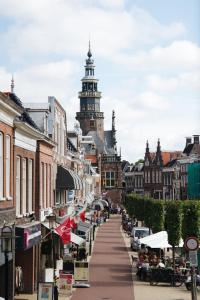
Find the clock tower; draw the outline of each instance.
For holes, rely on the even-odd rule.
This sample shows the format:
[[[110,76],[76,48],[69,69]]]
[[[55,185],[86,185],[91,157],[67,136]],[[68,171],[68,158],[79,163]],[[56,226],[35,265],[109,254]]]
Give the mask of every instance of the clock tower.
[[[82,79],[82,89],[79,93],[80,103],[80,112],[76,112],[76,118],[79,122],[82,130],[83,135],[87,135],[91,132],[96,132],[96,138],[100,141],[98,142],[103,144],[104,140],[104,116],[103,112],[100,112],[100,106],[101,92],[98,91],[98,79],[95,78],[94,73],[95,66],[94,65],[94,60],[92,59],[92,55],[90,47],[90,42],[89,45],[89,49],[87,55],[86,63],[85,68],[85,75]]]

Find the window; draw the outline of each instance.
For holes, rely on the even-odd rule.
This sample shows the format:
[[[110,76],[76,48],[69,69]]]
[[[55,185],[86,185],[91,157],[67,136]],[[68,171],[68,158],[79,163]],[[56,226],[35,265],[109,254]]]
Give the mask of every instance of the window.
[[[114,187],[115,185],[115,172],[111,171],[107,172],[105,172],[105,179],[106,187]]]
[[[47,194],[46,195],[47,187],[47,179],[46,168],[46,164],[43,164],[43,198],[44,208],[48,207],[46,206]]]
[[[3,191],[4,181],[4,177],[3,174],[4,176],[3,172],[4,174],[3,161],[3,134],[4,133],[0,132],[0,200],[2,200],[3,196]]]
[[[10,199],[11,192],[10,194],[11,181],[10,179],[11,177],[11,137],[8,135],[6,135],[6,195],[7,199]]]
[[[155,173],[156,172],[152,171],[152,183],[155,183]]]
[[[94,120],[90,120],[90,127],[95,127],[95,121]]]
[[[21,214],[21,162],[20,157],[16,157],[16,216],[20,216]]]
[[[150,180],[150,175],[151,175],[149,170],[148,175],[148,183],[152,182]]]
[[[28,211],[30,214],[33,210],[33,163],[32,159],[29,159],[28,162]]]
[[[26,204],[27,196],[26,194],[27,190],[27,184],[26,180],[27,180],[26,170],[26,166],[27,162],[26,163],[26,158],[23,158],[22,161],[22,214],[26,214],[27,202]]]

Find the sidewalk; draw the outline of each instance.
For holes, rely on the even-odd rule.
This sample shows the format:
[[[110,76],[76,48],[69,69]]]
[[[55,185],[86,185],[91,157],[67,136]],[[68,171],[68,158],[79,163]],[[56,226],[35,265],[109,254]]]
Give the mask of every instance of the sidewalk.
[[[139,281],[136,275],[136,268],[133,267],[133,282],[134,288],[135,300],[146,300],[150,299],[155,300],[191,300],[191,292],[187,291],[184,285],[179,287],[172,287],[168,284],[160,284],[156,286],[150,286],[149,282]],[[132,251],[130,248],[130,237],[126,237],[123,231],[122,233],[127,249],[128,252],[130,257],[130,262],[131,260],[131,255],[132,255],[137,258],[137,252]],[[197,299],[200,300],[200,295],[198,292]]]

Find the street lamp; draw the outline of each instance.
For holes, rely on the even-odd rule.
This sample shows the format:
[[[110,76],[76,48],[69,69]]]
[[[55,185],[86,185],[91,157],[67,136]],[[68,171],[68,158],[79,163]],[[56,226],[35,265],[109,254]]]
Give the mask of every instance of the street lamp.
[[[8,263],[8,254],[11,253],[12,253],[12,239],[15,238],[12,234],[13,232],[12,228],[13,227],[4,225],[1,231],[1,252],[4,253],[5,259],[5,300],[7,300],[9,299],[8,290],[9,292],[8,286],[9,280]]]
[[[51,231],[52,248],[52,254],[51,258],[52,257],[51,261],[53,261],[52,265],[53,267],[53,275],[55,280],[55,268],[56,270],[55,261],[55,256],[54,241],[54,236],[53,232],[55,227],[56,221],[56,215],[52,213],[51,215],[50,213],[50,215],[46,217],[49,222],[49,228]]]

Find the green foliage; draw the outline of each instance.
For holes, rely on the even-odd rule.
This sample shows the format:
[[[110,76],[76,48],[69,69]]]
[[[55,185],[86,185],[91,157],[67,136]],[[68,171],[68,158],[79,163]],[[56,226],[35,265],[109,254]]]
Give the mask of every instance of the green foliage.
[[[182,233],[184,241],[187,237],[191,236],[195,236],[199,238],[200,240],[200,201],[194,201],[188,200],[183,203],[183,212],[182,229]]]
[[[164,230],[164,217],[165,213],[164,208],[164,201],[162,200],[154,200],[153,203],[152,212],[153,210],[152,226],[151,224],[152,231],[155,233]]]
[[[130,216],[134,216],[139,220],[144,220],[144,199],[139,196],[139,195],[133,193],[126,196],[125,205],[125,209],[126,207],[127,212]]]
[[[164,230],[168,232],[169,243],[172,245],[178,245],[181,237],[184,239],[187,237],[192,235],[200,238],[200,201],[196,200],[197,201],[188,200],[190,201],[171,201],[157,200],[143,197],[137,194],[132,193],[126,196],[125,205],[127,212],[130,216],[135,216],[139,221],[144,221],[146,226],[153,229],[151,230],[155,233]]]
[[[174,246],[179,244],[181,238],[182,232],[181,233],[182,225],[182,208],[181,201],[169,201],[166,206],[166,213],[165,218],[166,230],[168,233],[168,238],[169,244],[173,245]]]

